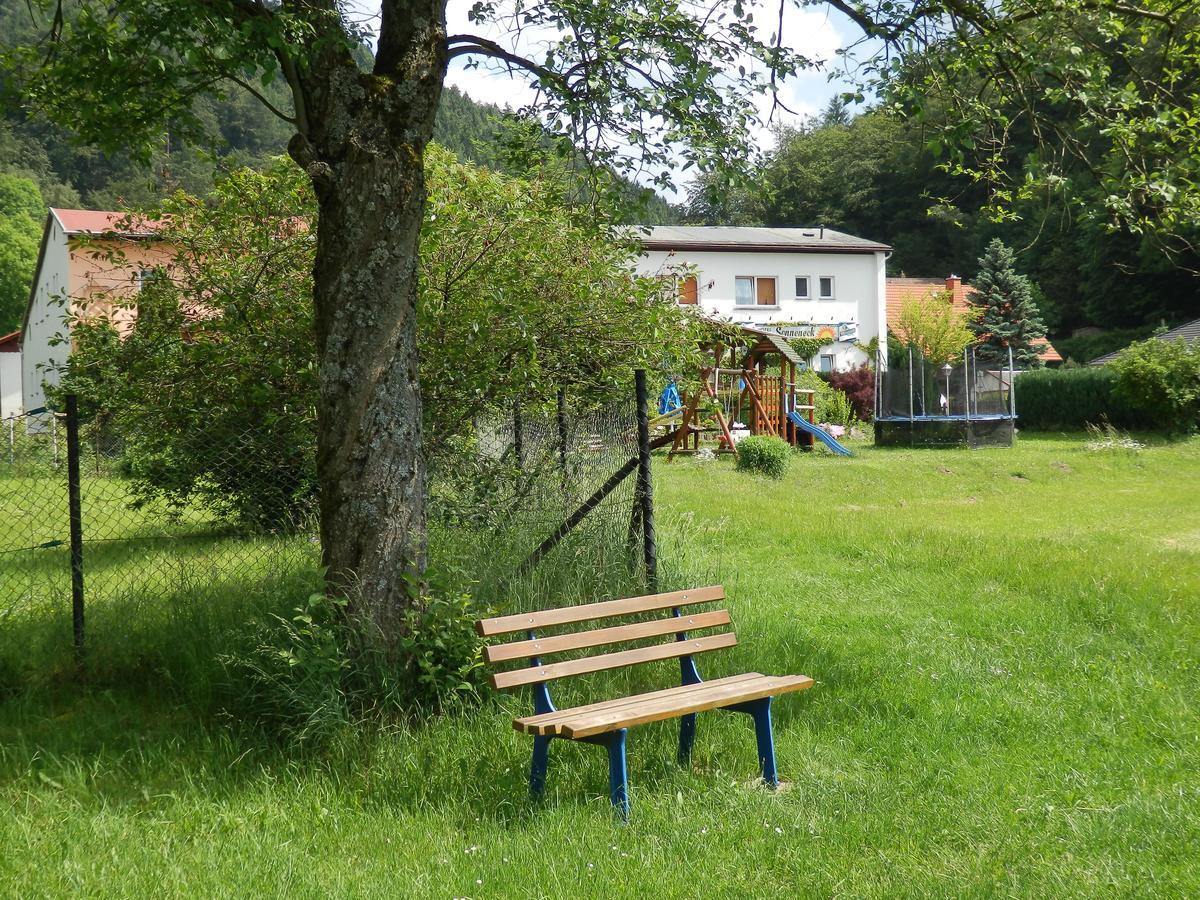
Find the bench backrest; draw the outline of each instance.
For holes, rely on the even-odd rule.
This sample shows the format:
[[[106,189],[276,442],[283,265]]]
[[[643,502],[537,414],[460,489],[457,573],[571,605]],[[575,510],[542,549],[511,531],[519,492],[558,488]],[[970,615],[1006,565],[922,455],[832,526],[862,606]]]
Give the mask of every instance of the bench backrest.
[[[684,614],[679,607],[712,604],[726,599],[724,589],[720,585],[484,619],[476,623],[477,632],[485,637],[526,631],[525,639],[485,647],[485,661],[491,665],[513,661],[532,660],[522,667],[494,673],[489,677],[494,688],[511,689],[566,677],[717,650],[737,644],[733,630],[682,639],[683,633],[731,625],[728,610],[720,609]],[[662,618],[542,636],[542,630],[671,609],[672,613]],[[543,657],[571,651],[604,647],[663,636],[666,641],[614,652],[605,652],[557,662],[543,663]]]

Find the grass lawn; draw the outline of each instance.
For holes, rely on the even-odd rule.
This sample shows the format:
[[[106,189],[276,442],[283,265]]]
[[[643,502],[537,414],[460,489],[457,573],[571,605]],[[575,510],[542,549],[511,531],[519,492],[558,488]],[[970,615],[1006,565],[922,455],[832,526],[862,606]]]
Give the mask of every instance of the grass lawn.
[[[553,745],[547,800],[535,808],[524,797],[531,741],[508,726],[526,698],[505,698],[460,716],[353,736],[320,757],[289,754],[255,743],[192,711],[176,689],[101,690],[62,683],[0,700],[0,886],[11,896],[324,895],[431,897],[618,896],[1196,895],[1200,885],[1200,440],[1155,446],[1136,455],[1088,452],[1081,437],[1023,437],[1014,450],[913,452],[858,448],[855,458],[798,457],[784,482],[767,482],[733,471],[728,461],[660,463],[656,472],[663,563],[670,583],[724,582],[742,644],[698,661],[706,677],[749,671],[810,674],[817,686],[776,703],[776,741],[785,790],[773,795],[754,785],[754,740],[746,717],[704,713],[691,771],[675,767],[673,722],[630,731],[631,823],[618,827],[607,804],[604,753],[589,746]],[[658,687],[668,684],[674,667],[663,663]]]

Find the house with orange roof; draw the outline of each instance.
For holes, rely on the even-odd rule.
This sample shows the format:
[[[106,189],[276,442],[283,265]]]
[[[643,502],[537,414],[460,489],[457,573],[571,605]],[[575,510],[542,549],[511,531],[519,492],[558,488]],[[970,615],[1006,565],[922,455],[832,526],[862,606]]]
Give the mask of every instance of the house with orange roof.
[[[107,317],[122,334],[132,328],[137,312],[127,299],[137,292],[147,274],[170,264],[172,249],[157,239],[158,222],[138,220],[120,212],[51,208],[47,215],[28,302],[20,334],[20,374],[22,406],[26,412],[36,412],[46,406],[45,385],[59,383],[59,369],[72,351],[71,326],[75,318]]]
[[[965,312],[970,309],[970,296],[978,291],[972,286],[964,283],[959,276],[953,274],[944,279],[900,277],[888,277],[886,281],[886,321],[890,323],[898,322],[903,306],[910,301],[948,292],[954,309]],[[1057,364],[1063,361],[1062,357],[1047,339],[1041,338],[1033,341],[1033,346],[1041,347],[1039,356],[1045,364]]]

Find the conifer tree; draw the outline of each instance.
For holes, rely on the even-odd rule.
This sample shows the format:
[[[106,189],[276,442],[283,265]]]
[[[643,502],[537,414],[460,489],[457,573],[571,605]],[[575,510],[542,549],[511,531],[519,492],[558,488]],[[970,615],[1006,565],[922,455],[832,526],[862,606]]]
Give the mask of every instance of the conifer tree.
[[[1017,368],[1037,368],[1043,365],[1034,340],[1045,337],[1046,329],[1034,300],[1032,285],[1028,277],[1017,272],[1014,252],[998,239],[992,239],[979,261],[979,271],[975,281],[976,292],[969,297],[970,301],[979,311],[969,325],[978,338],[978,358],[984,362],[1007,363],[1010,348]]]

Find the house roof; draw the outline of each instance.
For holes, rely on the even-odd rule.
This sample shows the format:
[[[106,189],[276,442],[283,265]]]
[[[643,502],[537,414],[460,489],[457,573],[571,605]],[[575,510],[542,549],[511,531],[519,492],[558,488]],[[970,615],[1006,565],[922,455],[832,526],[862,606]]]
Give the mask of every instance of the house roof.
[[[1158,335],[1154,335],[1155,339],[1168,341],[1183,340],[1189,343],[1200,342],[1200,318]],[[1092,360],[1088,365],[1095,366],[1104,365],[1116,359],[1125,348],[1123,348]]]
[[[966,311],[969,305],[966,296],[968,291],[975,290],[952,277],[947,279],[897,277],[887,277],[886,282],[886,303],[887,321],[892,322],[897,320],[906,302],[949,290],[953,293],[953,307],[959,311]]]
[[[21,331],[17,330],[5,335],[0,336],[0,352],[19,352],[20,348],[20,343]]]
[[[57,220],[59,224],[67,235],[91,235],[118,234],[124,237],[134,238],[151,237],[156,233],[160,224],[157,220],[143,219],[129,213],[97,210],[50,208],[50,215]]]
[[[668,225],[645,228],[641,240],[644,250],[674,250],[681,249],[719,251],[862,253],[886,252],[891,250],[890,246],[823,227],[774,228],[735,226],[685,226]]]
[[[899,277],[887,277],[886,282],[887,321],[891,323],[897,320],[904,305],[909,300],[922,298],[937,293],[949,291],[952,296],[952,306],[960,312],[970,309],[969,296],[977,290],[953,275],[945,279]],[[1032,339],[1031,346],[1040,348],[1038,355],[1044,363],[1062,362],[1062,357],[1048,340],[1044,337]]]

